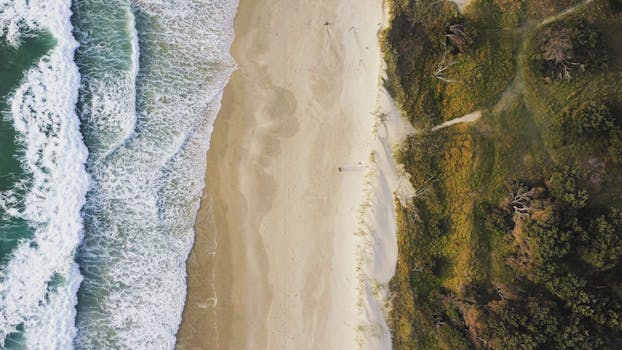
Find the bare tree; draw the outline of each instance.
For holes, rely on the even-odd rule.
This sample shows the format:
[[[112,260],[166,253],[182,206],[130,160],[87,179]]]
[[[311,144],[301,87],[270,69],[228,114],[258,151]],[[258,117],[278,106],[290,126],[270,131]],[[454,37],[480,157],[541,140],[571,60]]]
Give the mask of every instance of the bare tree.
[[[425,270],[424,267],[419,264],[415,264],[415,266],[410,270],[413,272],[419,273],[424,271]]]
[[[571,72],[574,67],[579,66],[583,67],[580,63],[572,61],[575,59],[575,50],[572,38],[572,30],[568,28],[563,28],[559,30],[546,29],[542,34],[542,42],[543,46],[542,50],[542,59],[548,62],[554,67],[553,70],[559,79],[570,79],[572,76]]]
[[[454,80],[445,77],[445,71],[446,71],[452,66],[456,64],[457,62],[451,59],[448,63],[447,60],[447,55],[449,50],[445,47],[443,55],[441,60],[437,65],[436,69],[434,72],[433,76],[437,79],[441,80],[448,83],[454,83],[458,81]]]
[[[505,297],[503,289],[501,286],[497,286],[495,289],[495,291],[501,300],[505,300]]]
[[[520,220],[528,218],[532,210],[531,203],[534,193],[533,189],[528,189],[523,186],[518,186],[517,190],[510,193],[510,197],[511,205],[514,211],[515,216]]]
[[[446,324],[440,317],[436,317],[435,320],[435,328],[438,328]]]
[[[424,180],[422,184],[415,189],[414,197],[419,198],[427,198],[426,192],[427,194],[430,190],[433,184],[439,181],[440,181],[440,177],[438,173],[436,174],[428,177]]]
[[[446,37],[449,44],[459,51],[460,51],[467,45],[467,41],[468,37],[464,30],[464,26],[460,24],[452,24],[448,26],[447,31]]]

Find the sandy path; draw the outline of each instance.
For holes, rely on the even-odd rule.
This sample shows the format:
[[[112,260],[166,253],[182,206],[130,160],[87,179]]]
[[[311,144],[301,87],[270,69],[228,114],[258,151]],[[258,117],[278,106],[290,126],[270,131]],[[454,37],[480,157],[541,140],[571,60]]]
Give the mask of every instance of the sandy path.
[[[378,0],[242,0],[235,23],[236,35],[232,52],[239,66],[224,94],[223,107],[217,121],[208,158],[207,185],[197,223],[197,241],[189,262],[189,296],[179,337],[179,349],[355,349],[358,323],[356,256],[357,211],[363,198],[364,176],[370,153],[380,60],[377,36],[382,20],[382,2]],[[338,167],[346,167],[348,171],[339,172]]]
[[[432,131],[436,131],[438,130],[443,129],[456,124],[467,123],[472,123],[478,121],[481,117],[483,112],[479,111],[475,111],[475,112],[470,113],[463,116],[452,119],[436,126],[431,129]]]

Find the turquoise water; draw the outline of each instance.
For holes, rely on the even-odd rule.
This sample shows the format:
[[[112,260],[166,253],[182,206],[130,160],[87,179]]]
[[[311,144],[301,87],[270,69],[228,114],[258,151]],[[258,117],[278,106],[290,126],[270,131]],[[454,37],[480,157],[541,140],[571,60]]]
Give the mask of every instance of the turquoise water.
[[[0,2],[0,98],[0,233],[0,349],[172,349],[181,318],[186,292],[186,260],[194,239],[193,226],[204,182],[205,157],[214,119],[220,106],[221,93],[235,65],[228,52],[233,35],[232,26],[237,0],[140,0],[7,0]]]
[[[77,324],[79,331],[75,343],[78,348],[173,348],[185,298],[185,264],[193,239],[193,226],[203,183],[205,159],[211,125],[219,106],[220,94],[234,66],[228,52],[234,7],[221,1],[184,1],[183,5],[153,0],[134,3],[123,1],[74,1],[74,32],[81,44],[76,59],[82,75],[80,110],[83,132],[91,154],[87,168],[93,179],[83,212],[85,220],[85,237],[77,257],[84,279],[79,294]],[[104,34],[91,35],[95,30]]]
[[[23,193],[15,188],[20,179],[27,180],[28,174],[24,172],[20,165],[19,159],[23,152],[20,148],[16,138],[16,132],[12,124],[5,116],[9,107],[7,99],[23,78],[25,71],[30,68],[56,44],[51,34],[44,33],[33,33],[21,41],[19,46],[15,47],[0,38],[0,62],[4,63],[0,66],[0,113],[3,117],[0,121],[0,177],[0,191],[7,191],[14,190],[19,201],[23,201]],[[27,221],[16,218],[7,217],[2,208],[0,214],[5,217],[0,223],[0,261],[4,264],[21,239],[27,239],[32,237],[33,232],[29,227]],[[23,336],[23,325],[19,325],[15,331],[6,338],[5,349],[21,349],[25,348]]]
[[[88,178],[84,168],[87,152],[82,141],[75,109],[78,94],[79,76],[72,56],[77,44],[71,35],[71,25],[69,21],[69,1],[14,0],[0,2],[0,32],[2,36],[0,70],[2,81],[2,151],[2,184],[0,191],[2,258],[0,262],[0,347],[17,348],[47,348],[62,349],[71,348],[76,333],[74,305],[77,301],[77,292],[82,278],[73,257],[83,235],[82,220],[79,210],[84,204]]]
[[[119,346],[114,326],[109,317],[109,306],[112,289],[118,286],[118,282],[109,280],[115,272],[106,256],[123,248],[123,233],[104,204],[97,200],[104,188],[100,184],[106,175],[100,174],[100,170],[119,150],[134,131],[136,116],[136,96],[135,92],[138,48],[136,43],[137,39],[133,23],[134,17],[130,3],[124,0],[98,1],[87,0],[73,2],[73,13],[74,35],[81,44],[76,53],[76,61],[80,69],[82,84],[78,109],[82,125],[81,129],[89,151],[88,169],[92,176],[94,183],[87,195],[91,199],[83,209],[86,233],[78,259],[85,280],[79,293],[77,324],[82,325],[77,341],[78,348],[110,348]],[[100,236],[101,228],[116,229],[114,233],[104,239]],[[89,330],[90,325],[96,325],[94,330]]]
[[[26,70],[36,64],[40,58],[48,52],[55,44],[54,38],[48,33],[32,33],[27,37],[23,38],[18,47],[11,46],[6,40],[0,39],[0,73],[0,110],[4,115],[8,107],[7,100],[8,96],[17,86],[23,77]],[[3,118],[0,122],[0,164],[2,164],[2,168],[0,168],[0,190],[6,190],[13,187],[16,180],[22,176],[20,165],[18,159],[18,147],[14,128],[10,122]]]
[[[0,121],[0,191],[14,190],[17,202],[23,202],[23,192],[17,186],[19,180],[28,180],[28,174],[24,172],[20,165],[19,159],[23,152],[18,143],[15,130],[11,122],[6,117],[8,106],[7,100],[10,94],[18,85],[23,78],[26,71],[37,63],[39,59],[47,53],[55,44],[55,40],[48,32],[31,33],[22,39],[19,46],[15,47],[9,44],[4,38],[0,39],[0,93],[0,113],[2,117]],[[2,234],[0,238],[0,261],[6,260],[9,254],[16,246],[19,240],[31,237],[32,233],[26,221],[16,218],[6,217],[4,210],[0,207],[0,216],[4,217],[0,224],[0,230]]]

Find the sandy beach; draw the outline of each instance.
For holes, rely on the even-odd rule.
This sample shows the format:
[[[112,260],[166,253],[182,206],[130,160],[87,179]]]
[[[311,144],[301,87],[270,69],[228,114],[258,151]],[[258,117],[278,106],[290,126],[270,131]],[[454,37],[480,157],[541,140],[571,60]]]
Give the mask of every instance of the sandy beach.
[[[361,306],[360,255],[360,207],[366,196],[364,188],[372,166],[370,159],[375,144],[374,123],[379,91],[378,80],[382,65],[377,36],[383,22],[382,0],[319,0],[315,1],[241,0],[235,23],[236,37],[231,51],[239,66],[224,92],[222,108],[216,123],[207,162],[206,186],[197,221],[195,246],[188,262],[188,296],[183,322],[178,334],[178,349],[355,349],[361,347],[361,319],[369,316],[366,306]],[[388,247],[392,255],[397,248]]]

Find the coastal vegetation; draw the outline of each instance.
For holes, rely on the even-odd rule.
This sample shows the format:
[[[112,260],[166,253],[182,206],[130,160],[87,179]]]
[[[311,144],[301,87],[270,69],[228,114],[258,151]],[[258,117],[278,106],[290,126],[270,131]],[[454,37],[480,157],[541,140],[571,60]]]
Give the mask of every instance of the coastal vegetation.
[[[382,40],[387,69],[386,87],[417,132],[406,139],[397,155],[417,192],[410,205],[397,207],[399,256],[396,275],[392,281],[392,309],[389,316],[394,349],[616,349],[622,345],[622,3],[616,0],[473,0],[461,11],[453,2],[433,0],[391,0],[392,21]],[[434,126],[476,111],[483,113],[480,120],[439,129]]]

